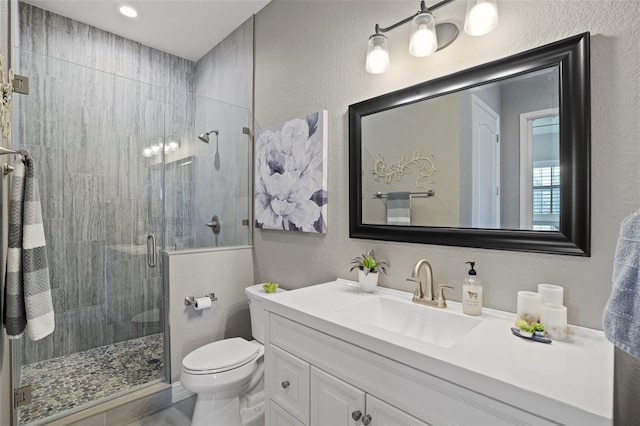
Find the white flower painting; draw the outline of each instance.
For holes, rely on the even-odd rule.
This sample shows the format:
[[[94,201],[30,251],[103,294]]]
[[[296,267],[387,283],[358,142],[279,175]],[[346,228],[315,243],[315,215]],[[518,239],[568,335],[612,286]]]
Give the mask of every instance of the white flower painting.
[[[327,199],[326,163],[327,137],[327,111],[323,110],[258,131],[256,143],[255,176],[255,224],[256,228],[318,233],[326,233]]]

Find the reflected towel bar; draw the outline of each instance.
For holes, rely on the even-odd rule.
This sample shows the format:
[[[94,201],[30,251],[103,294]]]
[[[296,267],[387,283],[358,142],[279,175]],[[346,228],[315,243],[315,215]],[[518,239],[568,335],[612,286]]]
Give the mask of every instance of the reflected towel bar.
[[[424,198],[431,197],[435,195],[435,191],[433,190],[427,190],[429,191],[421,192],[410,192],[411,199],[412,198]],[[373,194],[373,198],[387,198],[388,194],[388,193],[377,192]]]

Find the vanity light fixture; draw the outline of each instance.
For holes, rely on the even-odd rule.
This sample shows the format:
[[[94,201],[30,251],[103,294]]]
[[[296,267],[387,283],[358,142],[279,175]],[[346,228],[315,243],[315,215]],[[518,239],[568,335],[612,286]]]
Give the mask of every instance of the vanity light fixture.
[[[139,15],[138,14],[137,10],[130,6],[124,5],[119,8],[119,12],[123,15],[130,18],[135,18]]]
[[[457,37],[459,33],[458,27],[452,23],[441,23],[436,25],[433,11],[456,0],[444,0],[428,8],[427,8],[424,0],[420,2],[420,10],[413,15],[387,27],[375,26],[375,33],[369,37],[366,64],[366,71],[373,74],[385,73],[390,64],[390,60],[385,33],[407,23],[411,22],[411,33],[409,47],[410,54],[417,57],[425,57],[450,45]],[[468,0],[464,29],[467,34],[474,36],[484,35],[492,31],[498,24],[497,0]]]

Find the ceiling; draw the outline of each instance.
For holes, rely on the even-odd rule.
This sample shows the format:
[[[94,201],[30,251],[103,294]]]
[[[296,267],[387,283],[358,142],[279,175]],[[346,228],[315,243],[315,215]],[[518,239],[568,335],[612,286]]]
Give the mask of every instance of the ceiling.
[[[264,7],[271,0],[92,0],[22,0],[27,3],[76,20],[152,47],[190,60],[197,61],[252,15]],[[118,10],[121,5],[133,6],[138,12],[138,18],[128,18],[120,14]]]

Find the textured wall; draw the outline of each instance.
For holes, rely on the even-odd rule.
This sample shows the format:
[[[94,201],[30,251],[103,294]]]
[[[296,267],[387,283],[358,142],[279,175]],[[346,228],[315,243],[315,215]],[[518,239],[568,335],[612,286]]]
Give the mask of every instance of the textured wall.
[[[640,39],[636,24],[640,18],[640,3],[633,1],[588,2],[552,1],[499,1],[501,21],[497,29],[487,36],[473,38],[463,33],[453,45],[429,58],[413,58],[407,52],[408,28],[400,28],[389,34],[391,69],[384,75],[368,75],[364,69],[367,39],[376,24],[388,25],[414,12],[416,2],[371,2],[331,1],[275,1],[256,14],[256,35],[256,121],[263,128],[310,111],[325,109],[329,110],[329,228],[326,236],[259,230],[254,233],[257,280],[278,280],[287,288],[295,288],[331,280],[336,277],[355,278],[348,270],[350,258],[370,247],[391,262],[390,274],[381,281],[381,285],[407,290],[413,289],[405,280],[417,259],[426,258],[433,264],[436,282],[453,284],[458,287],[452,299],[460,300],[461,283],[466,273],[463,261],[476,260],[480,278],[485,282],[485,305],[515,312],[517,290],[535,290],[538,283],[549,282],[564,285],[570,323],[601,329],[601,315],[611,287],[612,260],[622,217],[640,206],[638,183],[640,179],[637,111],[640,101],[638,90],[640,59],[637,52]],[[592,256],[588,258],[350,239],[348,235],[348,105],[369,98],[549,43],[585,31],[591,31],[592,89]],[[453,20],[461,25],[464,18],[465,2],[455,2],[437,11],[438,20]]]
[[[160,238],[162,214],[161,186],[163,177],[158,158],[142,157],[142,148],[162,141],[166,131],[168,137],[180,140],[193,135],[194,112],[192,98],[186,94],[193,91],[195,63],[170,55],[26,4],[20,4],[20,72],[30,77],[31,94],[20,99],[20,145],[29,150],[38,166],[57,330],[50,336],[37,342],[24,339],[24,363],[55,357],[160,331],[160,324],[141,325],[134,320],[137,314],[159,308],[162,299],[160,269],[146,267],[146,234],[152,232]],[[175,178],[171,189],[188,195],[188,175],[181,180]]]

